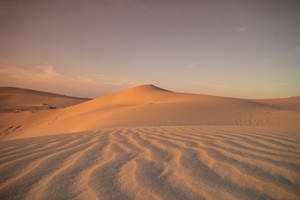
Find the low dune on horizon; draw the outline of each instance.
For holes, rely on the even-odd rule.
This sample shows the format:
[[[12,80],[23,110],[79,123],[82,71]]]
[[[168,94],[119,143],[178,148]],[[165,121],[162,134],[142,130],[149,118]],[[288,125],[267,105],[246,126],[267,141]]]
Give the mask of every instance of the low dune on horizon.
[[[174,92],[148,84],[93,99],[85,99],[23,89],[4,87],[0,89],[0,199],[150,199],[296,199],[300,199],[300,97],[269,99],[246,99]]]
[[[49,108],[61,108],[81,103],[90,100],[89,98],[84,98],[74,97],[46,92],[29,89],[12,87],[0,87],[0,112],[13,112],[28,111],[41,110]]]

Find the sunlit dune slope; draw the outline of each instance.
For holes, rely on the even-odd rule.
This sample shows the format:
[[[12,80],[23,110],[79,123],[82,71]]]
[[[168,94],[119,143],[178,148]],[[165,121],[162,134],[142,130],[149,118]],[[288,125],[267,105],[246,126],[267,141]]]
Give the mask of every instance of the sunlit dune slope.
[[[162,89],[152,85],[142,85],[127,90],[102,97],[66,108],[57,110],[42,116],[37,120],[30,122],[11,137],[25,137],[81,131],[94,130],[105,127],[138,126],[153,126],[162,125],[166,126],[181,125],[227,125],[250,126],[266,126],[286,128],[295,130],[299,130],[299,126],[300,112],[297,106],[290,106],[299,104],[299,99],[282,99],[279,101],[285,103],[278,103],[279,99],[273,100],[253,100],[233,98],[194,94],[178,93]]]

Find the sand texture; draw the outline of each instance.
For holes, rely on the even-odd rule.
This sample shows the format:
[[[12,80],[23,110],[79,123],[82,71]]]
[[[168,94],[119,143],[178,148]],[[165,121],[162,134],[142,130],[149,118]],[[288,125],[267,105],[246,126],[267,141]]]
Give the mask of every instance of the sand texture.
[[[123,199],[195,199],[199,200],[204,199],[286,199],[295,200],[300,198],[300,138],[280,132],[263,128],[222,126],[181,126],[163,127],[140,127],[105,129],[98,131],[40,137],[6,141],[1,142],[0,157],[0,199]]]

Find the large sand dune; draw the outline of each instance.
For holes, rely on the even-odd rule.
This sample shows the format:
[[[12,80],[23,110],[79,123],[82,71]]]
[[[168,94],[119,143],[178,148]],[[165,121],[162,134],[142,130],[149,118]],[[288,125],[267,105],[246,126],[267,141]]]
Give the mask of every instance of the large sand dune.
[[[194,199],[198,200],[207,199],[262,199],[300,199],[300,99],[296,97],[280,99],[243,99],[180,93],[165,90],[152,85],[144,85],[64,108],[40,110],[36,112],[7,113],[0,115],[10,123],[15,120],[23,126],[5,135],[0,142],[0,199],[114,199],[118,200],[129,199]]]
[[[102,97],[69,107],[63,109],[59,109],[46,114],[42,113],[37,114],[37,120],[29,120],[23,124],[22,128],[8,137],[15,138],[19,138],[54,134],[96,130],[100,128],[115,127],[140,126],[159,126],[163,125],[167,126],[190,125],[217,125],[260,126],[277,127],[296,131],[300,130],[300,98],[273,99],[267,100],[257,100],[230,98],[195,94],[177,93],[162,89],[152,85],[143,85],[134,88]]]
[[[162,127],[145,127],[104,129],[97,131],[14,140],[1,142],[0,157],[0,199],[114,199],[118,200],[133,199],[167,199],[194,199],[198,200],[205,199],[263,199],[284,199],[295,200],[300,198],[300,138],[278,131],[264,128],[221,126],[192,126]]]

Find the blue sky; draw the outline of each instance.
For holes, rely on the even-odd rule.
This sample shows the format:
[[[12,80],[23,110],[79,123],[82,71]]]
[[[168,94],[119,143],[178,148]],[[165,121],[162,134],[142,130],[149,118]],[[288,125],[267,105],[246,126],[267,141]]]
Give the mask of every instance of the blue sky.
[[[94,0],[30,1],[0,1],[0,62],[0,85],[26,87],[78,96],[95,97],[146,83],[152,83],[161,87],[177,91],[249,98],[261,98],[284,97],[300,95],[300,3],[296,0],[266,0],[224,1],[218,0],[192,1],[108,0]]]

